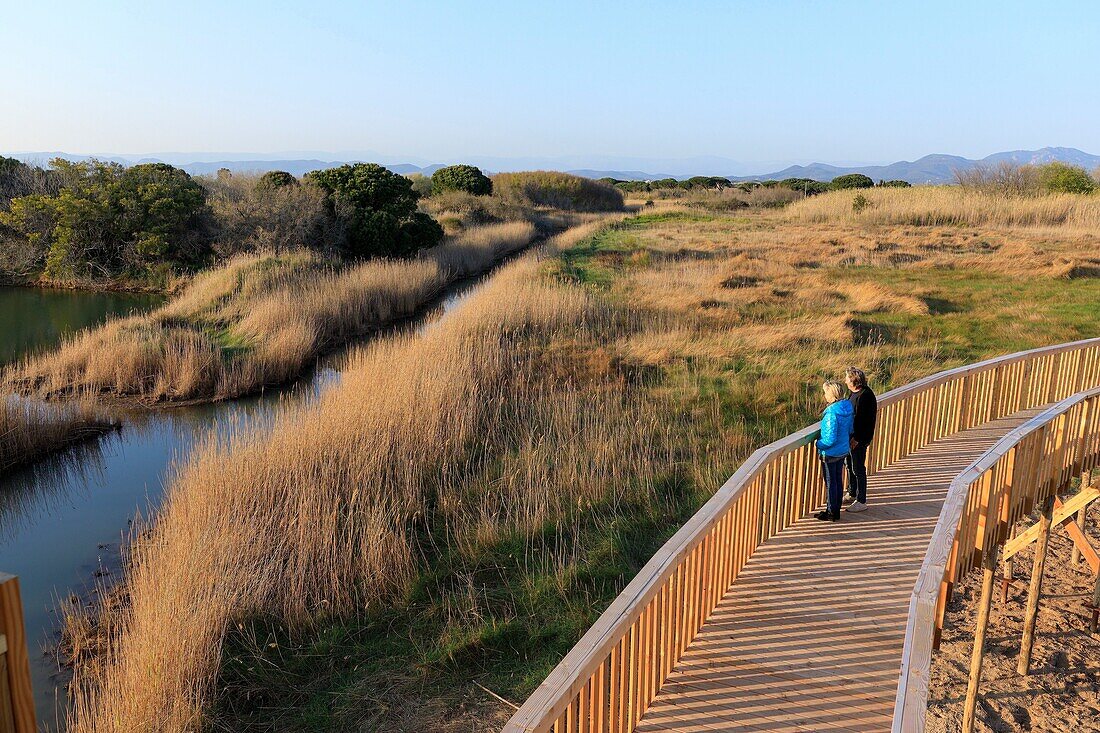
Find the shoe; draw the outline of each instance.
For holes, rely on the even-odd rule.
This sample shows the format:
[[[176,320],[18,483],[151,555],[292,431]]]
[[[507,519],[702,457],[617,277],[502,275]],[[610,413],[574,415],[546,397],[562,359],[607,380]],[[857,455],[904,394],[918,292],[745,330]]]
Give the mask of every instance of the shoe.
[[[846,508],[846,511],[856,513],[866,511],[868,507],[865,503],[859,502],[859,500],[855,501]]]
[[[857,500],[855,496],[850,494],[845,494],[843,499],[843,503],[848,504],[855,502]]]
[[[827,511],[822,511],[814,515],[816,519],[822,521],[832,521],[832,515]]]

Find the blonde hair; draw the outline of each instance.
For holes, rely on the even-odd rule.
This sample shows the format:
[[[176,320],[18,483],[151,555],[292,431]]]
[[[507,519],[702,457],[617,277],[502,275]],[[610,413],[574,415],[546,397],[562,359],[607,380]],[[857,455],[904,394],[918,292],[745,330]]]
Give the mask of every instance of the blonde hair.
[[[830,380],[823,383],[822,386],[826,401],[831,404],[840,401],[844,396],[844,388],[839,382]]]

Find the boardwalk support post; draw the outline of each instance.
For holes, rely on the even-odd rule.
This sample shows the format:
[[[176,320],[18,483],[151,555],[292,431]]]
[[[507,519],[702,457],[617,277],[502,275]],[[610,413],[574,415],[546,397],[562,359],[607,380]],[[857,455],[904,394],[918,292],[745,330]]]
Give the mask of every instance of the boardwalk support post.
[[[1017,670],[1020,675],[1028,675],[1033,645],[1044,570],[1048,547],[1054,502],[1054,496],[1052,495],[1044,500],[1039,523],[1039,534],[1037,538],[1028,598],[1023,624],[1024,623],[1020,654]]]
[[[980,684],[984,654],[984,644],[991,607],[996,568],[996,546],[983,559],[983,578],[981,599],[979,603],[974,645],[972,654],[962,727],[963,733],[971,733],[973,729],[978,690]]]
[[[1095,583],[1092,600],[1090,627],[1090,633],[1095,634],[1098,630],[1098,622],[1100,622],[1100,572],[1098,572]]]
[[[1006,604],[1008,600],[1010,588],[1014,578],[1014,557],[1008,556],[1003,559],[1003,572],[1001,594],[1001,600],[1002,604]],[[1010,537],[1014,538],[1016,534],[1015,526],[1012,526]]]
[[[1076,521],[1079,530],[1083,533],[1086,525],[1086,516],[1088,507],[1084,506],[1078,511]],[[1082,557],[1080,548],[1075,541],[1072,548],[1071,565],[1075,569],[1080,562]],[[1083,490],[1090,486],[1091,471],[1087,470],[1081,473],[1080,485],[1080,489]]]
[[[16,576],[0,572],[0,638],[3,648],[0,652],[0,682],[3,688],[0,692],[0,731],[16,733],[34,733],[37,729],[30,675],[29,659],[23,617],[23,612],[18,580]]]

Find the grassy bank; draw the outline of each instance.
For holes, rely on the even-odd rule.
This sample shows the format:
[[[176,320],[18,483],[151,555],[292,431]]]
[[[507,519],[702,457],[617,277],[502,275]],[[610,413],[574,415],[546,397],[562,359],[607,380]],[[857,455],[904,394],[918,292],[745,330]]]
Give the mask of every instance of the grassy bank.
[[[856,225],[885,224],[925,226],[952,225],[1019,227],[1051,226],[1080,233],[1095,232],[1100,225],[1100,196],[1070,193],[1015,196],[968,190],[953,186],[923,186],[910,189],[881,188],[835,191],[808,198],[794,204],[788,209],[789,219],[800,222],[843,222]],[[862,203],[856,203],[856,196],[862,196]]]
[[[172,482],[164,508],[134,550],[125,603],[73,628],[98,628],[105,645],[79,662],[74,689],[72,731],[488,730],[511,712],[484,689],[518,702],[531,691],[641,565],[753,448],[815,419],[820,381],[853,363],[865,366],[879,390],[996,353],[1098,334],[1100,283],[1079,265],[1094,250],[1091,235],[1077,230],[913,226],[888,228],[841,222],[805,225],[781,210],[733,216],[702,209],[671,208],[561,237],[542,259],[527,257],[505,268],[435,329],[378,342],[356,354],[341,384],[307,407],[287,408],[265,432],[240,434],[196,452]]]
[[[341,268],[311,252],[237,255],[223,266],[197,275],[177,297],[149,314],[114,321],[68,339],[54,352],[31,358],[7,371],[5,385],[20,392],[49,397],[78,393],[133,398],[149,403],[227,399],[295,378],[321,354],[359,335],[415,313],[455,280],[484,271],[504,257],[530,244],[537,233],[533,225],[523,221],[471,228],[414,260],[373,261]]]
[[[0,397],[0,477],[11,470],[31,463],[46,455],[62,450],[80,442],[102,435],[114,428],[111,423],[78,406],[59,407]]]

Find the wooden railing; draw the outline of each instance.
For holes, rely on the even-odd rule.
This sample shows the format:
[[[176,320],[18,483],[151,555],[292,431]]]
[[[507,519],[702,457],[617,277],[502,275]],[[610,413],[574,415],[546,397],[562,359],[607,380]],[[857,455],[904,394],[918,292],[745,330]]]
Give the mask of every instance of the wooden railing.
[[[1068,486],[1073,477],[1100,465],[1100,389],[1093,388],[1056,403],[1006,435],[966,469],[951,484],[911,598],[893,725],[894,733],[915,733],[924,730],[932,649],[942,625],[945,606],[954,583],[985,560],[989,566],[995,563],[997,550],[1008,540],[1011,526]]]
[[[824,493],[813,445],[820,425],[815,424],[755,451],[727,482],[651,559],[510,720],[503,733],[554,731],[558,733],[627,733],[634,729],[675,665],[752,554],[762,544],[823,503]],[[869,474],[895,462],[939,438],[1029,408],[1046,405],[1100,383],[1100,338],[1013,354],[935,374],[890,392],[880,397],[878,436],[868,457]]]
[[[15,576],[0,572],[0,733],[36,733],[36,724],[34,702],[32,694],[28,653],[23,618],[23,613],[18,580]]]

